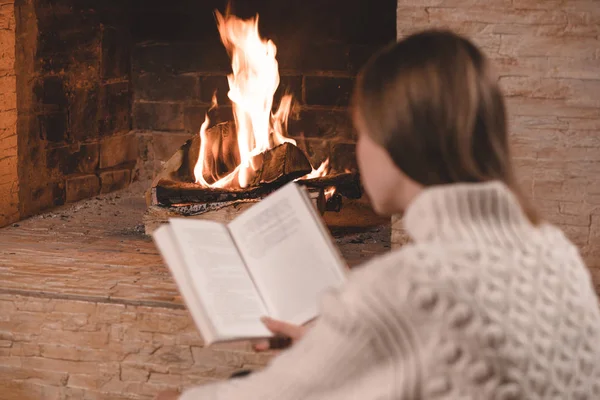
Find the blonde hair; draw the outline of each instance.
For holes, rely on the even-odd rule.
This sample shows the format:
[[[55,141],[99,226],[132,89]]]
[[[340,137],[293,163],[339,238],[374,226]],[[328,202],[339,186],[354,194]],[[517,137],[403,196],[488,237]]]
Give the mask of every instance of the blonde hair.
[[[539,223],[539,216],[521,190],[516,179],[510,155],[504,99],[495,79],[492,75],[486,57],[468,40],[449,31],[431,30],[412,35],[382,50],[369,61],[359,75],[353,101],[355,118],[359,118],[369,136],[387,151],[397,166],[410,178],[425,186],[463,182],[503,181],[515,194],[530,221],[535,224]]]

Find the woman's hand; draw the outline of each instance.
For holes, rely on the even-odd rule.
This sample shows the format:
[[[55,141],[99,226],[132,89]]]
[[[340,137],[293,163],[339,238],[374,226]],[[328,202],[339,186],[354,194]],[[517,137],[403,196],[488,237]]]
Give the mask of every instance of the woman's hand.
[[[262,340],[255,343],[254,346],[255,351],[279,350],[289,347],[302,338],[312,325],[311,323],[302,326],[296,325],[266,317],[261,318],[262,323],[276,336],[267,340]]]
[[[178,400],[181,393],[178,391],[169,390],[169,391],[162,392],[155,397],[155,400]]]

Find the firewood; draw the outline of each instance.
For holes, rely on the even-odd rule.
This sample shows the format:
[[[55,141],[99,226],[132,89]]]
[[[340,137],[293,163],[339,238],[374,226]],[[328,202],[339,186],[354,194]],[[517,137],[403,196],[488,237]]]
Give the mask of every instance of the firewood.
[[[228,171],[233,171],[240,161],[239,154],[237,147],[237,138],[234,127],[234,123],[230,121],[213,126],[207,130],[207,136],[213,143],[208,150],[208,162],[215,171],[215,175],[225,175]],[[200,144],[200,139],[199,134],[193,134],[163,166],[162,170],[153,180],[152,187],[154,187],[162,180],[168,180],[186,182],[195,182],[194,169],[199,156]],[[204,178],[210,181],[213,177],[207,173]],[[215,159],[219,159],[218,163]]]
[[[352,199],[359,199],[362,195],[362,187],[360,181],[359,173],[347,172],[349,173],[336,173],[316,178],[298,180],[298,183],[307,187],[326,189],[332,187],[336,187],[336,193],[340,194],[345,197]]]
[[[275,184],[279,182],[288,182],[297,178],[304,176],[312,171],[312,167],[304,152],[294,145],[290,143],[284,143],[266,151],[252,158],[251,163],[255,171],[255,175],[249,186],[255,186],[269,184]]]
[[[256,186],[269,183],[274,183],[283,180],[287,182],[305,175],[312,171],[312,167],[305,153],[297,147],[289,143],[284,143],[253,157],[251,163],[255,172],[250,181],[248,186]],[[225,122],[209,128],[206,133],[211,143],[206,150],[205,167],[203,176],[206,181],[211,183],[233,171],[240,163],[240,157],[237,145],[237,138],[234,122]],[[164,180],[187,182],[195,182],[194,170],[199,156],[200,138],[197,134],[192,137],[166,162],[162,172],[155,178],[152,186],[156,187],[159,181]]]
[[[230,122],[220,123],[206,130],[206,135],[209,141],[206,151],[204,178],[206,181],[211,182],[226,175],[235,169],[240,162],[240,156],[238,148],[236,131],[234,122]],[[189,147],[186,151],[187,157],[178,172],[179,178],[181,181],[195,182],[194,169],[198,160],[200,147],[200,138],[198,134],[190,140]]]
[[[258,186],[236,189],[206,188],[194,183],[174,181],[165,179],[159,181],[151,190],[151,205],[168,206],[177,204],[223,202],[241,200],[249,200],[263,197],[287,183],[287,180],[279,180]],[[313,179],[297,180],[298,184],[311,188],[324,190],[332,186],[336,188],[336,193],[351,199],[357,199],[361,197],[362,193],[358,175],[354,173],[342,173]]]
[[[249,200],[263,198],[281,185],[275,184],[239,189],[206,188],[194,183],[165,180],[160,180],[152,190],[152,205],[169,206],[177,204],[200,203],[223,202],[242,200]]]

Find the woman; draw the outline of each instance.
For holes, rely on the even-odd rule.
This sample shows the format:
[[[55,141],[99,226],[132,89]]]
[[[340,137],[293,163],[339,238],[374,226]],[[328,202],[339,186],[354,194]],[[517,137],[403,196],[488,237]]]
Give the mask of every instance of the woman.
[[[414,243],[376,259],[354,272],[345,289],[326,295],[319,320],[297,343],[274,359],[266,369],[245,377],[186,391],[180,399],[263,399],[465,399],[600,399],[600,313],[590,277],[576,249],[558,229],[542,221],[518,187],[510,157],[504,101],[485,57],[467,40],[447,31],[427,31],[407,38],[377,54],[361,72],[355,94],[354,117],[359,136],[357,156],[365,188],[378,214],[404,213],[405,227]],[[302,328],[285,326],[291,336],[301,336]]]

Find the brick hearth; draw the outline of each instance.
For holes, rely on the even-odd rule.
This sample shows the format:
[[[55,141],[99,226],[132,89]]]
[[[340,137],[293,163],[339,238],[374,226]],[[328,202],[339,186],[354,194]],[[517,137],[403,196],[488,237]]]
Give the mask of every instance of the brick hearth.
[[[253,368],[263,366],[271,356],[252,352],[247,343],[220,345],[209,349],[205,348],[169,274],[151,240],[142,233],[141,218],[146,207],[142,194],[148,183],[136,183],[128,190],[102,196],[53,211],[0,230],[0,400],[87,399],[150,399],[160,390],[203,383],[225,378],[240,367]],[[389,249],[389,226],[359,233],[337,231],[336,240],[349,264],[354,265]]]

